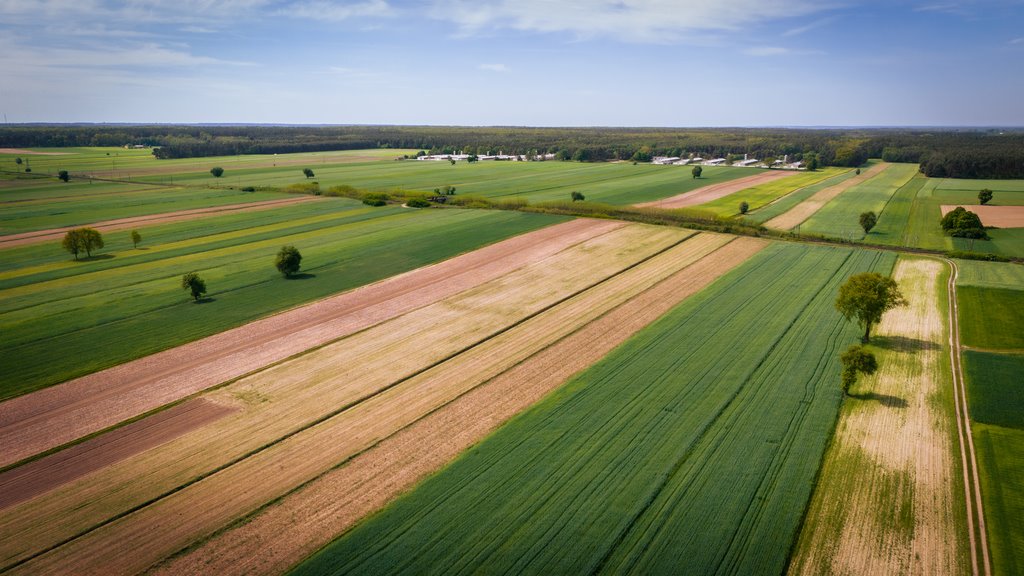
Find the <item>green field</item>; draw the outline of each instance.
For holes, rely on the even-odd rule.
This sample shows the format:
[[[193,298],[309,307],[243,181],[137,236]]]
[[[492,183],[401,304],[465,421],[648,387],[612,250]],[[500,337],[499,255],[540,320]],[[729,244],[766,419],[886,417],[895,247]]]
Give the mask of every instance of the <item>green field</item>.
[[[694,573],[782,573],[840,404],[837,352],[857,338],[857,328],[843,321],[832,306],[837,287],[849,274],[871,269],[888,274],[895,257],[885,253],[775,244],[677,308],[415,489],[298,567],[297,574],[356,573],[679,573],[681,563]]]
[[[808,188],[818,188],[814,185],[825,180],[830,180],[840,181],[840,177],[853,171],[845,168],[824,168],[818,171],[808,172],[800,172],[784,178],[742,190],[710,202],[700,205],[699,208],[710,210],[721,216],[730,217],[740,215],[739,206],[740,202],[747,202],[751,211],[756,210],[791,194],[799,194]]]
[[[986,288],[974,286],[962,286],[957,289],[962,342],[968,346],[985,349],[1024,349],[1024,289]]]
[[[290,218],[263,216],[262,225],[239,228],[239,215],[169,226],[151,234],[144,229],[145,250],[132,250],[121,237],[116,247],[87,262],[51,259],[39,265],[24,257],[15,258],[25,266],[5,269],[0,276],[0,330],[5,334],[0,349],[0,398],[7,398],[207,336],[293,306],[398,274],[523,232],[564,220],[560,217],[512,212],[453,210],[409,210],[398,207],[370,208],[346,199],[330,199],[320,208],[327,213]],[[282,244],[295,244],[303,253],[302,279],[284,280],[273,267],[273,257]],[[210,291],[206,302],[196,306],[178,284],[182,273],[196,271],[206,280]],[[44,249],[32,246],[3,251],[14,254]]]
[[[878,221],[875,227],[865,236],[865,242],[896,246],[910,246],[910,222],[915,199],[923,186],[927,183],[927,178],[918,174],[897,190],[878,217]]]
[[[806,186],[787,195],[757,210],[753,210],[743,218],[757,223],[763,223],[790,210],[800,203],[822,190],[840,183],[856,175],[855,171],[849,170],[812,185]]]
[[[1000,354],[967,350],[964,354],[965,375],[970,382],[969,395],[969,403],[972,420],[979,422],[1024,430],[1024,380],[1020,379],[1024,371],[1024,355]]]
[[[958,261],[959,274],[957,281],[958,286],[972,286],[998,288],[1020,289],[1024,290],[1024,266],[1007,263],[976,261]]]
[[[877,215],[882,214],[890,200],[899,189],[908,183],[918,171],[917,165],[909,164],[892,164],[889,168],[872,178],[846,190],[823,207],[800,226],[800,233],[813,234],[856,240],[864,239],[864,232],[859,223],[859,214],[871,210]]]

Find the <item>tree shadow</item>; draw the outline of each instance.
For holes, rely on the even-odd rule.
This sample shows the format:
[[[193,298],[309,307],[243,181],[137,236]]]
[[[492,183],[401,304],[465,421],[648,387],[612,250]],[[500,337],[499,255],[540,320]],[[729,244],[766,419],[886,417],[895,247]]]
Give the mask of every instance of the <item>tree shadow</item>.
[[[940,346],[934,342],[896,335],[894,336],[877,336],[872,338],[870,343],[876,347],[888,350],[906,350],[910,351],[931,350],[939,350]]]
[[[870,393],[858,394],[850,394],[851,398],[868,401],[874,401],[878,402],[884,406],[892,408],[908,408],[908,402],[902,398],[890,395],[868,392]]]
[[[111,259],[117,257],[113,254],[98,254],[92,256],[80,258],[77,259],[78,262],[88,262],[106,260]]]
[[[317,276],[311,273],[299,273],[297,274],[293,274],[289,276],[286,276],[286,279],[291,280],[300,280],[314,278]]]
[[[203,297],[196,300],[193,302],[196,304],[204,304],[214,302],[216,301],[216,298],[210,297]]]

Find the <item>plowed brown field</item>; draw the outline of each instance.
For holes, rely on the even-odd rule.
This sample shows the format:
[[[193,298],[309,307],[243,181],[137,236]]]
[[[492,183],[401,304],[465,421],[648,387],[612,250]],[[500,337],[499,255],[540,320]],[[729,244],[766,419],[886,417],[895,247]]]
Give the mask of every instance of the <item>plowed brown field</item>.
[[[703,187],[675,196],[651,202],[636,204],[640,207],[671,208],[680,208],[693,206],[714,200],[745,189],[796,174],[798,172],[774,170],[759,173],[751,176],[745,177]]]
[[[783,230],[789,230],[797,226],[809,218],[826,204],[844,191],[877,175],[890,165],[886,163],[878,163],[865,170],[860,174],[847,179],[836,185],[822,189],[812,196],[786,212],[764,223],[765,227]]]
[[[494,279],[532,262],[539,261],[571,246],[621,227],[621,223],[587,220],[575,220],[500,242],[473,252],[260,320],[207,338],[1,403],[0,408],[0,466],[4,466],[108,427],[171,402],[345,336]]]
[[[977,205],[941,205],[941,212],[943,216],[957,207],[962,207],[978,215],[981,220],[983,225],[1004,228],[1017,228],[1024,227],[1024,206],[999,206]]]

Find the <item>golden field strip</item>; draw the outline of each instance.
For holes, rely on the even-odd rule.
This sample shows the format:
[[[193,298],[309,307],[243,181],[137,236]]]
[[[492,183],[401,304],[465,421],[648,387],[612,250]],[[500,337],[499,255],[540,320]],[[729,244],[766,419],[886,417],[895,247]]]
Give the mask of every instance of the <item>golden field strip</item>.
[[[725,243],[728,238],[704,235],[669,251],[693,233],[630,225],[602,235],[481,286],[384,323],[203,395],[208,400],[241,410],[149,452],[134,457],[5,511],[2,534],[19,534],[0,541],[5,564],[27,559],[73,537],[73,541],[18,568],[36,573],[65,566],[70,553],[78,566],[88,565],[88,550],[95,550],[97,562],[111,562],[112,544],[130,542],[132,534],[143,535],[161,549],[160,555],[146,556],[138,542],[125,548],[125,561],[150,563],[347,458],[465,391],[450,391],[455,375],[482,372],[482,379],[491,377],[552,342],[539,335],[545,330],[556,339],[684,266],[689,251],[702,255]],[[196,510],[209,515],[206,523],[197,520],[170,527],[160,520]],[[587,302],[569,307],[563,300],[589,288]],[[431,368],[445,369],[455,371],[428,384]],[[271,472],[289,471],[282,487],[271,481]],[[204,507],[202,494],[208,494],[219,503]],[[153,500],[150,504],[113,522],[106,522]],[[569,310],[564,316],[550,317],[556,308]],[[154,525],[170,531],[154,538]],[[590,265],[583,272],[577,264],[584,257]],[[529,320],[529,329],[508,329]],[[244,481],[258,484],[242,491]]]
[[[887,168],[890,164],[884,163],[878,163],[866,169],[862,173],[833,186],[823,189],[788,211],[764,223],[765,227],[783,230],[789,230],[796,227],[808,219],[829,202],[843,192],[856,185],[872,178]]]
[[[141,414],[313,348],[494,279],[510,271],[622,226],[610,221],[576,220],[515,237],[433,265],[415,270],[178,347],[0,403],[0,466],[5,466],[104,429]]]
[[[945,265],[937,260],[901,258],[893,274],[910,305],[886,313],[872,341],[879,350],[879,372],[856,385],[844,404],[831,446],[827,454],[790,568],[792,574],[970,574],[969,555],[962,537],[965,523],[959,462],[953,455],[958,448],[950,397],[948,351],[942,308]]]

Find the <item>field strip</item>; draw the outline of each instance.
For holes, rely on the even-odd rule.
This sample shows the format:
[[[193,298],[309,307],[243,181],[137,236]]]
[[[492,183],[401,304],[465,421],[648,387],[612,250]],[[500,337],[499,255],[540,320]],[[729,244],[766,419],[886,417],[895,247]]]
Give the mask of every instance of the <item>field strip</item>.
[[[576,220],[512,238],[457,257],[287,311],[185,345],[0,403],[0,468],[61,445],[293,355],[492,280],[533,261],[540,260],[583,241],[622,227],[619,222]]]
[[[790,574],[963,574],[969,572],[959,526],[956,499],[953,420],[942,400],[947,374],[944,362],[944,324],[940,309],[942,263],[929,259],[900,259],[893,274],[910,304],[885,313],[872,341],[879,357],[879,372],[861,380],[846,399],[810,505],[790,569]]]
[[[846,190],[877,175],[888,167],[889,163],[878,163],[865,170],[860,174],[833,186],[822,190],[790,210],[764,223],[765,227],[783,230],[791,230],[809,218],[827,203]]]
[[[601,283],[691,237],[692,233],[666,228],[632,225],[603,234],[477,287],[253,374],[202,396],[211,401],[243,408],[198,430],[9,509],[0,523],[0,563],[17,563],[79,535],[234,464],[366,402],[439,363],[476,346],[585,289]]]
[[[88,226],[103,232],[107,232],[126,229],[142,225],[144,226],[176,222],[209,216],[269,209],[301,202],[318,201],[323,199],[315,196],[299,195],[282,199],[185,210],[132,217],[80,225],[0,236],[0,249],[41,242],[59,240],[69,230],[83,226]]]
[[[981,220],[983,225],[1001,228],[1019,228],[1024,227],[1024,206],[955,205],[941,205],[940,208],[943,216],[956,208],[961,207],[968,211],[975,213]]]
[[[178,437],[189,431],[209,423],[234,411],[233,408],[197,398],[180,404],[141,420],[137,421],[22,466],[0,473],[0,510],[24,501],[114,463]]]
[[[973,575],[991,576],[991,562],[979,480],[979,476],[968,407],[965,381],[962,360],[962,346],[960,342],[959,311],[956,289],[959,270],[955,261],[946,259],[946,263],[951,267],[947,286],[950,358],[951,363],[954,401],[956,409],[957,432],[962,466],[969,541]],[[979,572],[978,551],[980,547],[982,559]],[[975,501],[972,506],[972,495]]]
[[[448,462],[510,418],[604,356],[630,336],[761,249],[766,243],[742,237],[701,259],[497,377],[476,388],[364,452],[345,465],[330,471],[253,517],[156,570],[161,574],[272,574],[281,573]]]
[[[689,207],[712,201],[747,188],[762,184],[795,174],[789,171],[766,171],[754,175],[707,186],[681,194],[660,200],[637,204],[638,207],[675,208]]]

